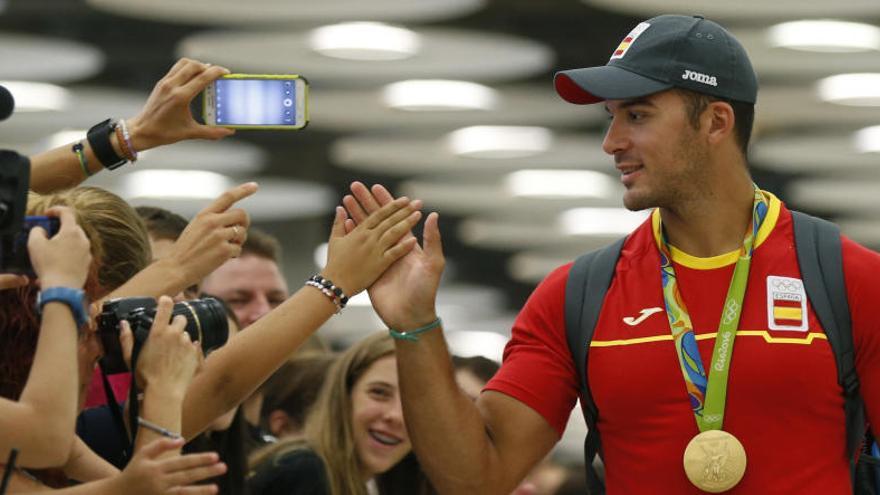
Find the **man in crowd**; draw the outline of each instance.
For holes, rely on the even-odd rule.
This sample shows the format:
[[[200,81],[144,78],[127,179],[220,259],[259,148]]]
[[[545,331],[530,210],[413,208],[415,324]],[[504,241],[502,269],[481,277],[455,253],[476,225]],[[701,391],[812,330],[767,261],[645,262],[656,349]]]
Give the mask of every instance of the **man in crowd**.
[[[602,103],[610,118],[602,149],[612,156],[625,190],[623,204],[631,210],[654,209],[650,218],[627,237],[592,338],[586,375],[598,411],[597,430],[601,436],[608,494],[696,494],[722,490],[731,494],[819,494],[852,492],[843,391],[837,380],[835,356],[804,290],[794,244],[792,213],[773,194],[759,189],[750,178],[746,154],[757,95],[757,79],[742,45],[718,24],[699,17],[666,15],[642,22],[624,38],[606,65],[557,73],[556,90],[567,101],[580,104]],[[420,462],[441,493],[507,494],[558,441],[577,396],[580,381],[566,341],[565,296],[570,264],[556,269],[537,287],[515,322],[502,367],[474,404],[456,385],[434,302],[444,264],[436,213],[426,219],[424,246],[398,261],[369,290],[373,306],[395,335],[402,401],[408,430]],[[880,424],[880,325],[873,310],[880,295],[880,256],[843,237],[843,268],[851,313],[856,369],[869,423]],[[344,203],[355,223],[392,198],[387,190],[355,183]],[[686,451],[703,457],[706,468],[697,473],[684,471]],[[798,301],[798,307],[776,312],[781,300]]]

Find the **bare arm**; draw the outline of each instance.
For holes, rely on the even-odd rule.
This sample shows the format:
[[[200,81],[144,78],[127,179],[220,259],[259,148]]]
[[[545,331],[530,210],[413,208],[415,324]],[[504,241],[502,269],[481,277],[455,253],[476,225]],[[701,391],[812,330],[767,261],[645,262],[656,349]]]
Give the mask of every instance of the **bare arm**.
[[[180,456],[162,457],[165,453],[179,450],[184,442],[164,439],[149,444],[140,452],[136,454],[123,472],[113,477],[59,490],[46,489],[28,492],[44,495],[209,495],[217,493],[216,485],[187,486],[202,480],[220,475],[226,471],[226,467],[215,453],[195,454]]]
[[[32,468],[56,467],[64,464],[68,459],[74,439],[74,427],[77,410],[77,327],[69,307],[59,301],[45,304],[33,362],[28,380],[17,403],[0,398],[0,458],[6,459],[13,447],[20,450],[19,465]],[[59,216],[61,221],[59,232],[51,239],[47,239],[45,231],[41,228],[33,228],[28,245],[32,262],[44,288],[53,287],[81,288],[85,281],[91,258],[88,239],[77,224],[71,209],[55,207],[48,214]]]
[[[156,85],[140,113],[136,116],[126,120],[132,143],[137,152],[187,139],[220,139],[234,133],[229,129],[200,125],[192,118],[188,103],[210,83],[229,71],[221,67],[212,66],[184,58],[178,61]],[[73,142],[31,157],[31,189],[40,193],[47,193],[76,186],[86,178],[78,158],[72,150]],[[85,136],[83,136],[84,153],[90,175],[103,170],[103,166],[94,154]],[[111,144],[118,155],[123,156],[122,149],[115,135],[110,135]]]
[[[215,419],[240,403],[274,372],[303,342],[334,314],[336,307],[330,299],[314,287],[303,287],[281,305],[251,325],[223,347],[211,354],[187,391],[184,403],[183,436],[191,438],[203,430]],[[405,197],[365,221],[361,229],[346,235],[344,229],[345,214],[342,208],[338,209],[329,244],[328,263],[322,274],[350,296],[361,291],[370,284],[395,260],[402,256],[415,245],[415,240],[397,243],[419,220],[420,214]]]
[[[111,477],[120,474],[120,470],[99,456],[88,447],[80,438],[75,436],[74,443],[70,457],[62,470],[68,478],[81,482],[93,481]]]
[[[200,361],[200,350],[197,343],[192,342],[185,331],[186,319],[182,315],[175,316],[170,324],[173,302],[168,296],[159,297],[155,318],[136,365],[135,384],[146,392],[139,416],[151,424],[180,435],[182,414],[181,409],[184,396]],[[149,428],[140,426],[136,438],[135,452],[137,452],[151,441],[163,438],[160,433]],[[167,451],[162,456],[174,455],[174,451]],[[126,322],[124,332],[131,334]],[[138,425],[129,425],[132,429]]]
[[[492,391],[482,393],[476,403],[463,393],[456,383],[442,331],[434,330],[421,335],[418,342],[396,341],[396,349],[401,396],[406,424],[417,456],[433,484],[441,494],[507,495],[550,450],[558,440],[557,433],[542,416],[524,404],[506,395]]]
[[[558,439],[556,431],[536,412],[519,401],[498,392],[484,392],[475,404],[457,387],[442,328],[420,334],[416,342],[396,340],[398,371],[404,415],[416,454],[435,487],[443,494],[509,494],[534,465],[547,454]],[[369,289],[374,308],[389,328],[404,331],[421,327],[436,319],[435,300],[444,264],[437,214],[431,213],[425,223],[423,247],[416,247],[392,266]],[[353,220],[358,223],[364,216],[392,199],[388,191],[380,186],[370,191],[359,182],[352,185],[353,196],[347,196],[343,201]]]

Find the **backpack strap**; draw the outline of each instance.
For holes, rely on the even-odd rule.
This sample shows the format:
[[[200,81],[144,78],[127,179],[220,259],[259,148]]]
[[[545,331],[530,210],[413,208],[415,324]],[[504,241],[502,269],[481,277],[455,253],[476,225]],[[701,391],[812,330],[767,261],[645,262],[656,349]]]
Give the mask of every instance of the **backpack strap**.
[[[802,277],[809,300],[824,330],[835,357],[839,384],[844,392],[847,437],[846,441],[847,455],[854,467],[856,454],[865,438],[866,424],[863,403],[859,394],[859,381],[856,373],[851,320],[844,277],[839,227],[830,222],[798,212],[792,211],[796,249]]]
[[[592,251],[581,256],[574,262],[567,279],[565,295],[565,319],[568,346],[577,371],[580,387],[579,393],[581,405],[588,429],[584,447],[589,494],[604,494],[604,487],[592,465],[594,458],[601,450],[599,435],[596,425],[598,414],[597,408],[592,398],[586,376],[588,351],[604,300],[614,274],[618,259],[626,238],[621,238],[612,245]]]

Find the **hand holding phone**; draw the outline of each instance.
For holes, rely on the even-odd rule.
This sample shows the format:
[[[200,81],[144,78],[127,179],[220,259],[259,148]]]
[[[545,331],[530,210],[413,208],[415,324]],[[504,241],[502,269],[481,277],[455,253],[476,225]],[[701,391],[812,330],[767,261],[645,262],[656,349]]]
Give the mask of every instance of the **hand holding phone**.
[[[205,89],[203,109],[205,124],[237,129],[300,130],[308,124],[308,82],[298,75],[274,75],[228,74],[218,79]]]
[[[58,216],[45,216],[25,217],[24,227],[18,241],[21,245],[18,270],[38,277],[43,288],[55,286],[77,288],[82,288],[90,271],[92,259],[89,240],[82,228],[77,225],[73,210],[63,207],[55,207],[47,212]]]

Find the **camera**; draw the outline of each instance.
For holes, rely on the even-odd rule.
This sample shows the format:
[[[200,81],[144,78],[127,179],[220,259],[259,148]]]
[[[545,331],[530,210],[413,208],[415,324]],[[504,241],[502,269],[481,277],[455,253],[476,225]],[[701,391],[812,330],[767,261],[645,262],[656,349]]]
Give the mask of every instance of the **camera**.
[[[134,346],[132,352],[133,362],[147,339],[155,317],[157,304],[153,298],[145,297],[132,297],[115,299],[105,302],[98,320],[98,335],[104,348],[104,355],[101,360],[101,366],[105,374],[110,375],[129,371],[124,359],[119,337],[120,331],[120,323],[124,320],[129,322],[134,338]],[[212,297],[198,299],[176,303],[173,307],[171,319],[177,315],[186,316],[185,330],[192,341],[198,341],[205,355],[224,344],[228,337],[228,322],[223,303]]]

